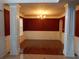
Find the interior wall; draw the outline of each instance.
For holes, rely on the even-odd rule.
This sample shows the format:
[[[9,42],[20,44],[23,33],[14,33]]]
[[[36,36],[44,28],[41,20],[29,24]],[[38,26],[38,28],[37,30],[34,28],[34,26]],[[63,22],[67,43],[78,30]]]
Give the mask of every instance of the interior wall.
[[[43,19],[31,18],[33,19],[29,18],[23,18],[23,30],[26,31],[59,31],[59,19]]]
[[[43,20],[37,19],[23,19],[23,28],[24,26],[23,30],[26,31],[59,31],[59,19],[50,19],[46,20],[48,19]],[[4,9],[4,13],[5,25],[5,33],[6,37],[8,35],[10,35],[10,15],[8,10]],[[79,26],[78,28],[79,22],[79,16],[78,18],[79,14],[79,10],[77,10],[76,13],[76,20],[75,24],[76,22],[75,27],[75,36],[78,36],[79,38]],[[60,18],[60,20],[63,20],[63,30],[62,30],[64,33],[65,21],[65,17],[61,17],[63,18]]]
[[[47,23],[48,21],[47,20],[34,20],[34,22],[30,22],[30,20],[26,20],[27,19],[23,20],[23,22],[26,21],[26,23],[23,23],[24,26],[24,29],[23,30],[24,30],[24,37],[20,37],[21,39],[48,39],[51,40],[51,39],[60,39],[60,33],[58,31],[59,31],[59,28],[58,27],[60,26],[58,24],[59,24],[59,20],[56,21],[56,19],[53,20],[53,21],[49,21],[50,23]],[[7,40],[6,40],[6,47],[7,48],[6,51],[9,51],[9,48],[10,48],[9,39],[11,38],[8,35],[10,35],[10,15],[9,15],[9,11],[4,9],[4,19],[5,19],[5,35]],[[75,22],[75,37],[74,37],[74,43],[75,43],[75,46],[74,47],[75,47],[75,52],[79,56],[79,10],[76,11],[76,22]],[[63,30],[62,31],[62,38],[61,40],[64,45],[64,29],[65,29],[65,17],[60,18],[60,20],[63,20],[63,27],[62,27]],[[35,31],[37,30],[40,29],[40,31]],[[46,24],[50,24],[50,26]],[[38,26],[41,26],[41,27],[38,27]],[[27,22],[29,22],[29,24]],[[37,21],[38,23],[36,23]],[[37,26],[35,26],[36,24]],[[48,28],[46,28],[48,26]],[[43,29],[42,31],[41,29]],[[45,29],[46,31],[44,31]],[[30,25],[30,24],[32,24]],[[31,26],[31,25],[33,25]],[[29,26],[27,27],[27,26]],[[32,27],[32,26],[34,26]],[[55,26],[53,27],[53,26]],[[36,27],[34,28],[34,27]],[[42,22],[42,23],[41,23]],[[45,23],[44,23],[45,22]],[[57,22],[57,23],[56,22]],[[55,23],[56,23],[56,24]],[[27,25],[26,25],[27,24]],[[42,25],[42,26],[41,25]],[[57,27],[56,27],[57,26]],[[31,27],[31,28],[30,27]],[[55,28],[54,27],[55,27]],[[32,29],[33,28],[33,29]],[[36,29],[35,28],[36,28]],[[33,31],[32,31],[33,30]],[[23,41],[23,40],[22,40]]]
[[[64,16],[61,18],[59,19],[62,20],[63,24],[62,28],[62,32],[64,32],[65,28],[65,16]]]
[[[76,15],[75,27],[75,36],[78,36],[79,38],[79,10],[77,10]]]
[[[59,31],[59,20],[55,19],[52,20],[52,21],[47,21],[47,20],[35,20],[33,21],[33,20],[27,20],[27,19],[23,20],[24,29],[23,30],[24,30],[24,35],[25,35],[25,38],[24,39],[59,39],[60,37],[59,36],[60,35],[58,31]],[[75,22],[75,51],[77,53],[77,55],[79,55],[79,43],[78,42],[79,42],[79,28],[78,25],[79,25],[79,10],[78,11],[76,11],[76,22]],[[10,18],[9,17],[11,16],[9,15],[9,11],[4,9],[4,19],[5,19],[5,36],[7,36],[6,39],[9,39],[9,36],[8,35],[10,35]],[[63,27],[62,27],[63,30],[62,30],[62,44],[64,42],[64,28],[65,28],[65,17],[60,18],[60,20],[63,20]],[[8,43],[9,41],[7,40],[7,46],[9,47],[9,44]],[[37,25],[36,27],[35,25]],[[45,21],[45,24],[44,21]],[[50,22],[50,23],[47,23]],[[46,25],[49,24],[49,25]],[[43,27],[45,27],[43,28]],[[42,29],[44,29],[42,30]],[[32,31],[32,30],[34,30]],[[36,31],[36,30],[38,30]],[[30,22],[31,21],[31,22]],[[25,22],[25,23],[24,22]],[[28,22],[28,23],[27,22]],[[42,22],[42,23],[41,23]],[[48,27],[47,26],[48,26]],[[30,27],[31,27],[31,28]],[[47,27],[47,28],[46,27]],[[40,30],[39,30],[40,29]]]
[[[4,17],[5,29],[5,36],[11,35],[10,34],[10,14],[8,10],[4,9]]]
[[[37,39],[44,40],[46,39],[47,40],[59,40],[60,36],[59,29],[59,19],[42,19],[32,18],[34,19],[30,18],[23,18],[23,25],[24,35],[25,39],[34,39],[32,40],[36,39],[39,40]]]
[[[59,39],[60,37],[60,32],[58,31],[24,31],[24,35],[25,39],[36,40],[61,40]]]

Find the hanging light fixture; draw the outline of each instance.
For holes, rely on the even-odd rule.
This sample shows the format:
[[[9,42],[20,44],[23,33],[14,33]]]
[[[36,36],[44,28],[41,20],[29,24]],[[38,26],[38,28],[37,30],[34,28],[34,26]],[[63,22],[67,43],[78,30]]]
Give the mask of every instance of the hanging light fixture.
[[[46,18],[46,15],[39,15],[36,17],[42,19]]]
[[[45,10],[38,10],[37,13],[37,18],[43,19],[47,17],[45,16],[49,13]]]

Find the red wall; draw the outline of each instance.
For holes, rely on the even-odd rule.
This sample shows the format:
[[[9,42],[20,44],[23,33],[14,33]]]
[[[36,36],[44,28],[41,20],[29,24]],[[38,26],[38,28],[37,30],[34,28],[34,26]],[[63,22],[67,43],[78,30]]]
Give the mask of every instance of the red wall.
[[[76,13],[76,20],[75,24],[76,22],[75,27],[75,35],[78,36],[79,36],[79,9]]]
[[[26,20],[24,17],[23,22],[23,27],[24,29],[22,30],[27,31],[58,31],[59,29],[59,19],[42,19],[44,20],[38,19],[30,19],[26,18]]]
[[[10,17],[9,11],[4,9],[4,17],[5,29],[5,36],[10,35],[10,19],[9,15]]]
[[[65,16],[59,19],[63,21],[62,32],[64,32],[65,26]]]

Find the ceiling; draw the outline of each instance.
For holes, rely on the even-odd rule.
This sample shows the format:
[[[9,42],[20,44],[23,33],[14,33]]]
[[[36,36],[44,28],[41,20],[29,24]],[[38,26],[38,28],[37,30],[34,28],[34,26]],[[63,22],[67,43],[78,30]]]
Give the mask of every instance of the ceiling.
[[[35,16],[39,15],[40,10],[44,11],[42,12],[41,13],[45,12],[43,13],[47,16],[46,17],[52,18],[50,17],[58,18],[64,16],[65,12],[65,8],[64,5],[68,2],[73,2],[73,1],[77,3],[78,5],[79,0],[60,0],[59,3],[52,3],[54,4],[48,3],[43,4],[45,3],[40,4],[42,3],[34,4],[20,4],[21,6],[20,11],[24,16],[25,17],[37,17]]]
[[[24,4],[20,4],[21,8],[20,6],[20,14],[27,18],[28,16],[28,18],[31,17],[36,17],[41,14],[45,14],[47,18],[48,17],[51,18],[52,17],[57,18],[62,17],[65,13],[65,9],[64,5],[68,2],[72,2],[73,1],[77,3],[78,5],[79,0],[60,0],[59,3],[30,3]],[[42,11],[44,12],[39,12]]]
[[[65,11],[65,9],[64,4],[60,4],[62,3],[58,4],[21,4],[21,7],[20,12],[23,14],[25,14],[23,15],[27,17],[32,16],[36,16],[42,14],[42,13],[48,16],[55,16],[53,17],[61,16]]]

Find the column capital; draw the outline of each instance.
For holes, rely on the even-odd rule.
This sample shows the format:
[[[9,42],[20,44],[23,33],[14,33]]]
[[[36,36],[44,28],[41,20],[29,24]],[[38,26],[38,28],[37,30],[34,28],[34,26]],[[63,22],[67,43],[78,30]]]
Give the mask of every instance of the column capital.
[[[8,5],[10,5],[10,11],[11,13],[12,11],[11,10],[15,10],[15,8],[18,12],[17,11],[17,16],[15,17],[19,18],[20,7],[22,7],[18,4],[16,3],[12,3]]]
[[[72,2],[71,3],[69,2],[63,6],[66,8],[71,7],[76,7],[76,3]]]

